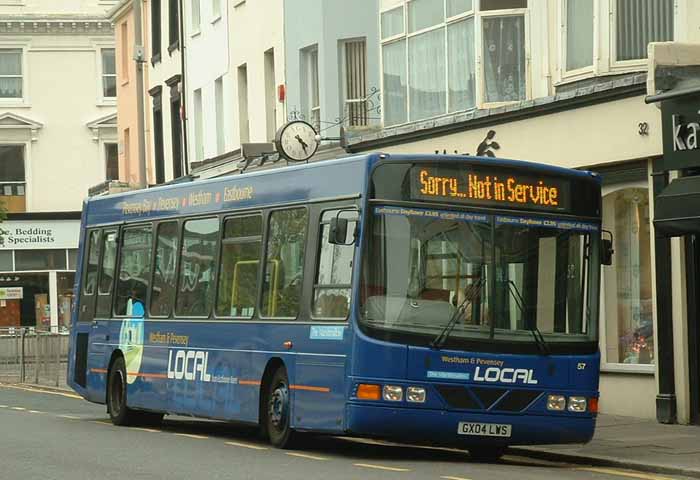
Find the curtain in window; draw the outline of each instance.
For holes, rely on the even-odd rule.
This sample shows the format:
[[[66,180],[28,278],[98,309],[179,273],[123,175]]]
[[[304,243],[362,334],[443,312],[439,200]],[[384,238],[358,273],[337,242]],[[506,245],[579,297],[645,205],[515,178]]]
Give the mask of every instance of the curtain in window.
[[[524,100],[526,96],[525,65],[525,50],[524,17],[519,16],[487,17],[483,19],[483,45],[485,88],[485,102],[502,102]]]
[[[617,0],[616,18],[617,28],[616,40],[617,60],[621,61],[647,58],[647,47],[650,42],[665,41],[673,40],[673,0]]]
[[[412,33],[438,24],[444,22],[444,4],[443,0],[412,0],[408,5],[408,33]]]
[[[407,95],[406,60],[406,40],[388,44],[382,47],[383,57],[383,89],[384,121],[387,126],[403,123],[407,121],[406,99]]]
[[[474,45],[474,18],[469,19],[447,26],[448,62],[449,111],[466,110],[475,106],[475,74]]]
[[[404,33],[404,29],[403,6],[383,13],[381,15],[381,38],[384,39],[400,34]]]
[[[22,98],[22,56],[21,51],[15,50],[6,51],[0,52],[0,98]]]
[[[567,0],[567,35],[567,43],[566,66],[567,71],[575,70],[581,68],[593,65],[593,33],[594,29],[593,18],[594,3],[590,0]]]
[[[418,120],[446,113],[446,93],[445,36],[444,29],[440,28],[414,37],[409,39],[409,55],[410,121]]]

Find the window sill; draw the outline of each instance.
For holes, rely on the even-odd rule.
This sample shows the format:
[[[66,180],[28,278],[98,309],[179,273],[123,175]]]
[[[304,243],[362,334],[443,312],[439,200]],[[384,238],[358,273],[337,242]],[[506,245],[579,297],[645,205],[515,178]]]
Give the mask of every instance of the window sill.
[[[211,21],[211,24],[214,25],[220,21],[221,21],[223,15],[219,14],[218,15],[214,17]]]
[[[22,99],[0,99],[0,107],[9,108],[29,108],[32,106],[28,102]]]
[[[632,364],[618,364],[609,363],[601,365],[601,373],[617,373],[639,375],[655,375],[656,366],[653,364],[648,365]]]
[[[129,79],[125,79],[125,80],[121,82],[120,86],[122,87],[126,87],[129,83],[130,81]]]
[[[245,4],[246,2],[246,0],[235,0],[233,4],[233,8],[237,8]]]
[[[197,29],[199,30],[194,31],[190,34],[190,38],[195,38],[201,36],[201,29]]]
[[[179,40],[176,41],[168,46],[168,51],[171,57],[174,51],[179,49]]]
[[[152,66],[155,66],[156,63],[160,63],[161,61],[161,56],[160,51],[159,53],[152,55],[151,62]]]

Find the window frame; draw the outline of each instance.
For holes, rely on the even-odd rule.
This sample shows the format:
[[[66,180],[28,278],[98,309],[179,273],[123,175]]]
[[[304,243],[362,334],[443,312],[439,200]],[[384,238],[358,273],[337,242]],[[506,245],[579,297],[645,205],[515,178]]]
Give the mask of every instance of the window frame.
[[[27,44],[3,44],[0,48],[0,53],[4,51],[9,52],[19,52],[20,55],[21,75],[6,75],[2,78],[21,78],[22,92],[21,97],[12,97],[0,98],[0,106],[10,107],[13,106],[29,106],[29,83],[27,79],[28,70],[27,51]]]
[[[386,125],[385,116],[386,108],[382,101],[382,126],[387,127],[397,127],[417,122],[421,122],[460,112],[500,107],[513,104],[520,101],[492,102],[487,102],[485,98],[485,81],[483,53],[483,18],[490,17],[522,16],[525,30],[524,35],[525,63],[525,100],[532,99],[533,85],[531,59],[532,45],[530,21],[531,0],[526,8],[491,10],[482,11],[480,7],[480,0],[473,0],[471,10],[452,16],[447,18],[447,0],[443,0],[443,10],[444,18],[443,22],[414,32],[408,32],[408,6],[413,0],[402,0],[401,4],[395,4],[379,10],[379,49],[380,87],[384,98],[386,98],[384,79],[384,46],[402,41],[406,41],[405,50],[406,100],[406,122]],[[444,32],[445,74],[445,112],[425,118],[415,119],[411,118],[410,55],[409,42],[411,38],[442,28]],[[474,107],[466,110],[460,110],[450,111],[449,73],[448,26],[467,20],[473,17],[474,43],[474,66],[475,72],[474,101]],[[381,15],[399,8],[403,8],[403,33],[381,39]]]
[[[168,0],[168,51],[171,56],[172,52],[180,48],[180,40],[181,34],[180,21],[179,0]]]
[[[189,2],[190,6],[190,37],[196,37],[202,33],[202,0],[192,0]]]
[[[151,64],[154,65],[160,62],[162,57],[162,6],[163,0],[151,0],[150,18],[151,52]],[[156,10],[157,5],[157,19],[154,10]]]
[[[577,81],[594,75],[599,57],[598,53],[600,46],[600,30],[598,26],[600,11],[600,4],[598,0],[590,0],[593,5],[593,46],[592,65],[571,70],[567,70],[568,30],[568,4],[569,0],[560,0],[558,3],[558,23],[561,27],[559,39],[559,64],[558,66],[560,81]]]
[[[293,205],[287,205],[283,207],[270,209],[265,212],[264,224],[263,247],[261,268],[265,269],[259,273],[261,282],[258,287],[257,310],[257,318],[262,321],[283,322],[297,322],[299,318],[303,316],[308,302],[304,302],[304,297],[307,293],[306,283],[308,279],[308,264],[309,258],[308,254],[311,235],[313,233],[311,229],[312,225],[310,221],[311,217],[311,205],[308,203]],[[304,250],[302,264],[304,269],[301,280],[301,289],[299,297],[297,316],[292,317],[270,316],[263,315],[263,306],[262,302],[264,294],[264,290],[263,286],[267,263],[269,249],[270,225],[274,213],[293,210],[304,210],[306,214],[306,233],[304,241]]]
[[[118,92],[117,91],[119,85],[117,71],[117,65],[116,46],[112,45],[99,46],[98,54],[99,59],[100,85],[100,104],[116,104]],[[104,55],[107,50],[112,50],[114,53],[114,74],[105,73],[104,62]],[[106,87],[105,80],[109,77],[114,77],[115,92],[115,96],[106,96]]]
[[[263,268],[266,251],[265,245],[266,239],[266,218],[270,214],[261,210],[245,211],[225,214],[221,216],[218,259],[223,259],[224,238],[226,222],[233,219],[238,219],[259,216],[261,221],[260,244],[260,256],[256,276],[257,287],[255,296],[254,313],[250,316],[222,316],[217,314],[216,304],[218,300],[220,287],[219,278],[220,280],[221,261],[217,261],[217,274],[213,309],[212,310],[212,319],[217,320],[240,322],[248,322],[255,321],[261,318],[260,313],[261,287],[263,279]],[[250,239],[254,237],[240,237]]]
[[[599,347],[601,358],[601,372],[640,374],[654,375],[657,367],[657,363],[643,364],[627,364],[619,362],[609,362],[607,356],[607,322],[605,272],[601,269],[600,288],[599,321],[598,329],[599,331]],[[615,184],[603,187],[602,194],[603,198],[610,194],[627,189],[634,188],[642,188],[649,192],[651,202],[651,190],[649,184],[644,181],[634,181]],[[656,313],[656,296],[652,294],[652,310]],[[657,326],[655,321],[653,321],[654,334],[656,337],[657,331]],[[650,235],[653,236],[653,229],[650,229]],[[602,269],[612,268],[603,266]]]
[[[84,297],[93,297],[96,299],[99,286],[99,278],[101,265],[102,251],[102,228],[93,228],[86,231],[86,247],[84,250],[84,257],[80,267],[83,267],[81,283],[82,287],[80,293],[81,298]],[[94,232],[97,236],[97,245],[99,249],[95,283],[94,291],[88,294],[85,289],[87,284],[87,277],[90,263],[89,259],[92,252],[91,245],[91,238]],[[14,254],[13,256],[13,269],[14,267]]]
[[[353,262],[349,284],[325,285],[321,288],[328,286],[330,288],[342,289],[347,288],[349,292],[348,298],[349,302],[347,315],[342,318],[338,317],[314,316],[315,294],[317,286],[322,285],[316,283],[320,269],[321,261],[321,252],[324,246],[323,239],[323,226],[330,225],[330,221],[324,222],[323,217],[325,213],[334,211],[339,212],[355,212],[356,215],[355,224],[359,232],[362,212],[356,204],[334,205],[325,204],[320,206],[315,217],[316,223],[316,228],[315,237],[317,242],[313,259],[314,267],[308,303],[309,311],[309,317],[313,322],[321,321],[331,323],[348,324],[353,305],[355,276],[359,270],[355,263],[358,256],[357,248],[360,244],[360,239],[358,235],[353,244],[349,245],[353,250],[352,260]]]
[[[100,253],[96,292],[95,296],[94,315],[92,315],[96,318],[101,315],[98,311],[100,297],[109,297],[108,310],[109,313],[105,316],[108,318],[114,313],[114,305],[115,297],[114,292],[118,279],[118,263],[120,259],[121,249],[121,243],[120,228],[117,226],[101,228],[100,243]],[[100,285],[104,266],[105,244],[107,237],[111,233],[116,234],[115,247],[115,256],[114,275],[109,294],[100,294]]]
[[[105,175],[106,182],[111,180],[108,178],[109,166],[109,147],[112,146],[116,147],[117,177],[116,179],[110,179],[113,181],[120,181],[119,162],[119,153],[118,142],[110,141],[106,141],[102,143],[104,155]]]

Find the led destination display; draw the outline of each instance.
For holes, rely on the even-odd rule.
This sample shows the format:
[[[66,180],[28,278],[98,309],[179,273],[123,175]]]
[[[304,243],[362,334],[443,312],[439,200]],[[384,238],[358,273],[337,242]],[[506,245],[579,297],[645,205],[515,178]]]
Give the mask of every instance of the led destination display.
[[[491,171],[484,169],[474,169],[467,167],[461,169],[451,168],[413,167],[411,171],[411,197],[414,199],[487,206],[530,209],[561,212],[569,209],[569,183],[565,180],[542,176],[535,177],[506,171]]]

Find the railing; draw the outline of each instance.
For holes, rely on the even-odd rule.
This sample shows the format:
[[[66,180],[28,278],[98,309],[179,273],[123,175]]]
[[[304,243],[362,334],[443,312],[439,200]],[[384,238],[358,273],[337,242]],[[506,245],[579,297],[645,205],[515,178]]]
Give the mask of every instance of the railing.
[[[37,330],[33,328],[14,328],[0,328],[0,382],[17,383],[31,383],[58,387],[66,385],[66,378],[69,337],[67,333],[55,333]]]

